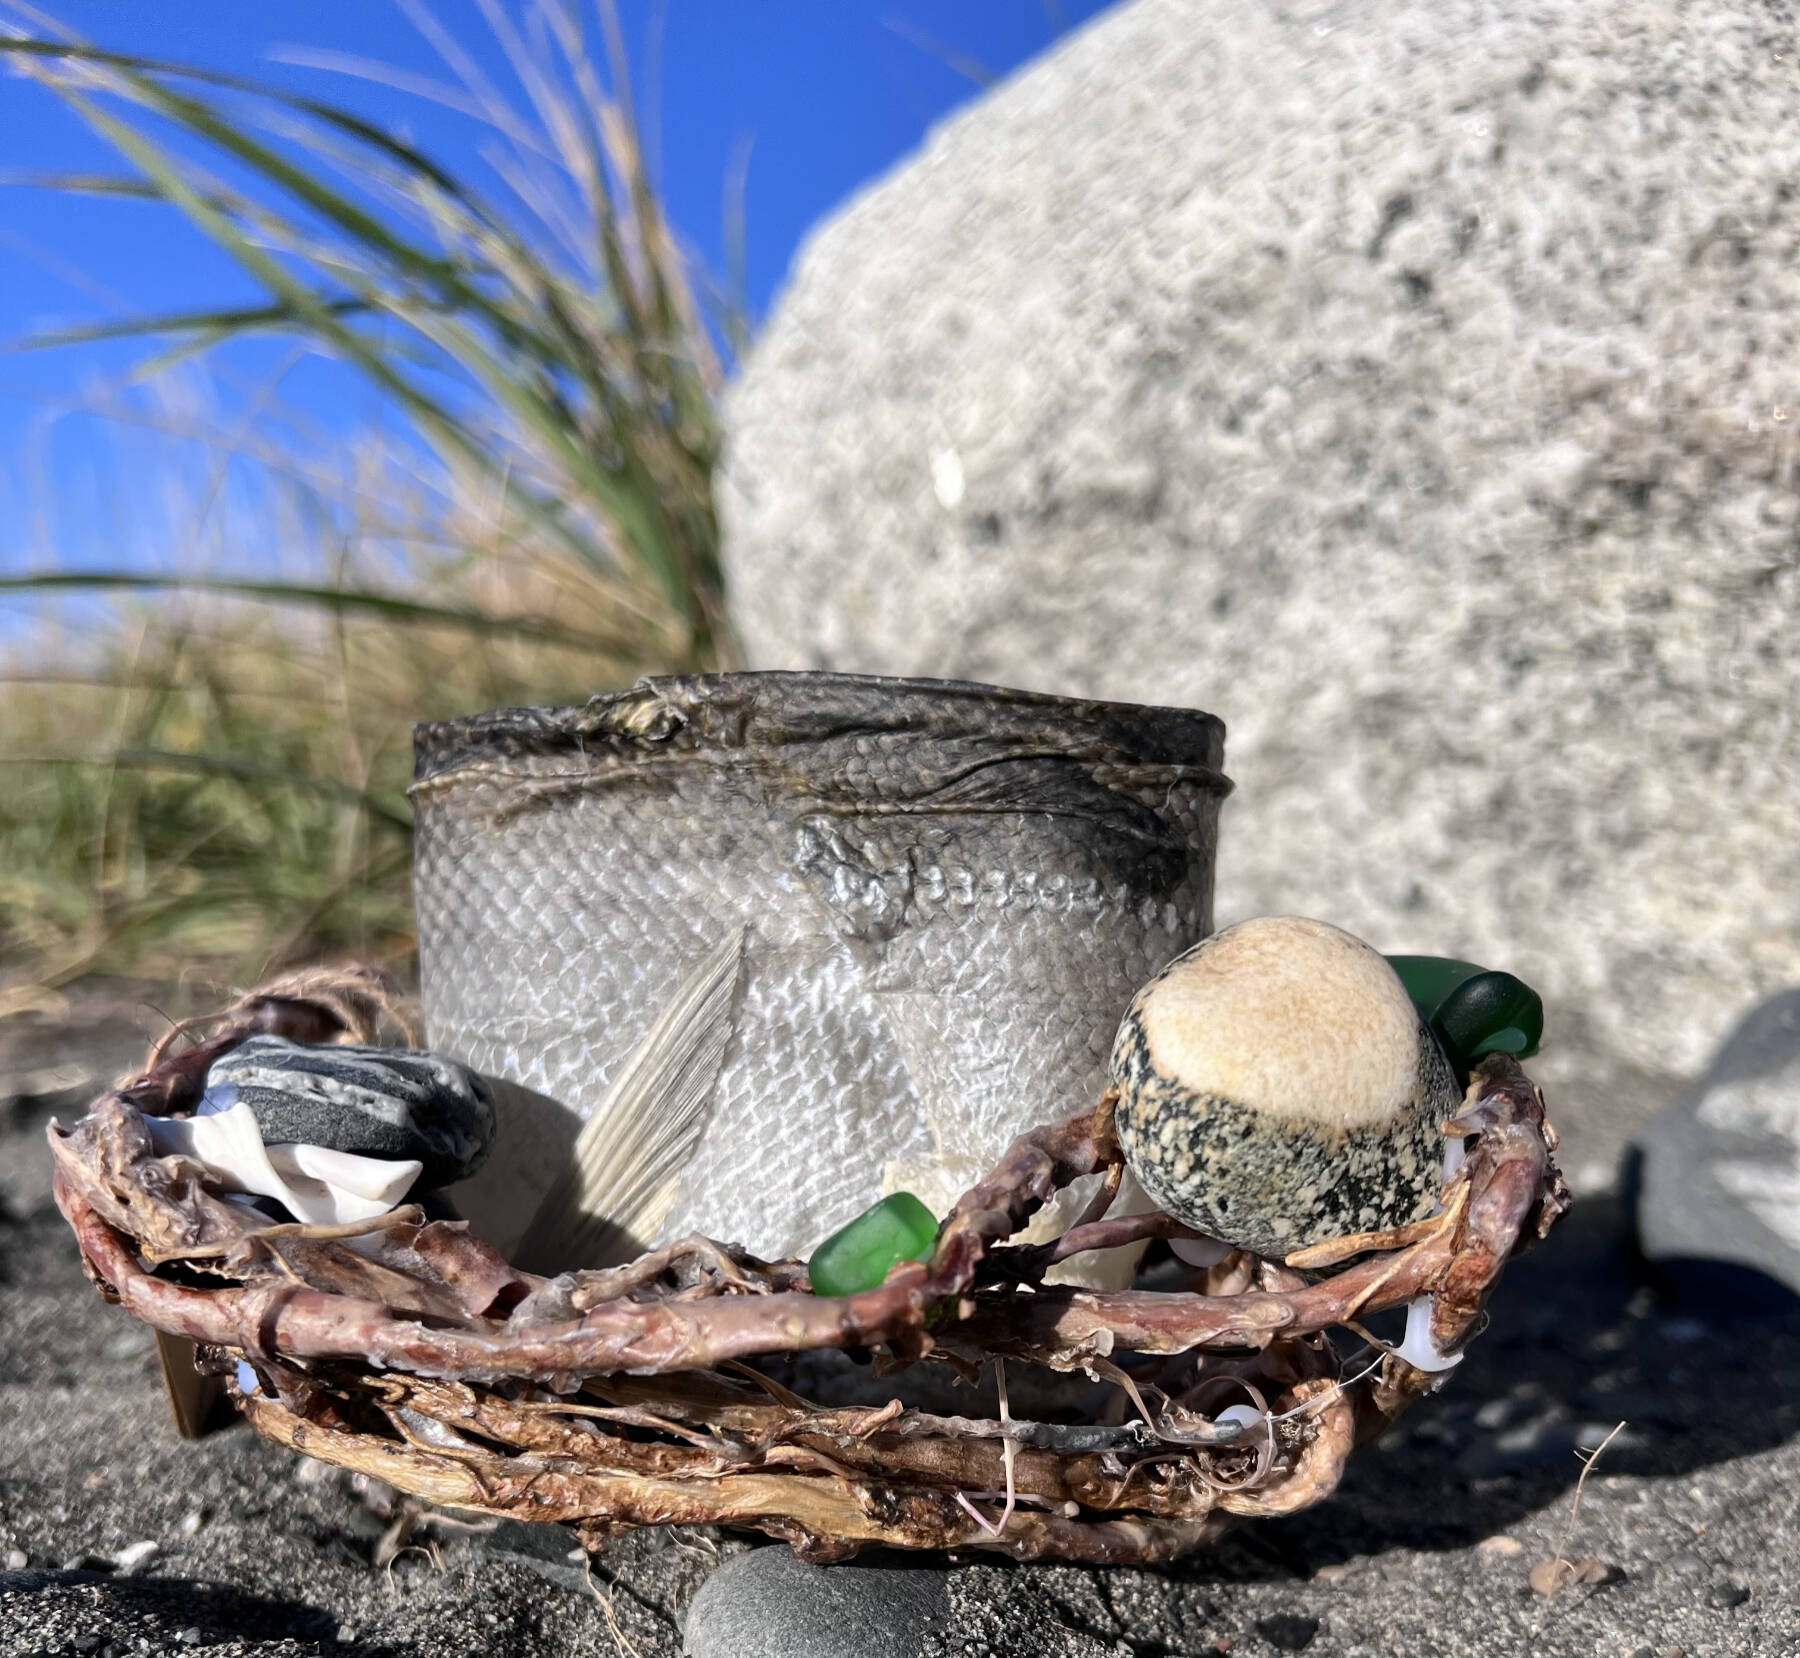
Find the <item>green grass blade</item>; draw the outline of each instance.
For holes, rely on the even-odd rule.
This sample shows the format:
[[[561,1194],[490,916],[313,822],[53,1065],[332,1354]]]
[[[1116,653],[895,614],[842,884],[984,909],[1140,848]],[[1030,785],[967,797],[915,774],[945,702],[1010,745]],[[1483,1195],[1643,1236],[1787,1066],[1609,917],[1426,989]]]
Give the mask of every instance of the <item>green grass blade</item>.
[[[297,327],[301,321],[300,313],[290,305],[279,303],[270,305],[163,313],[70,327],[30,335],[11,343],[13,349],[32,350],[129,338],[180,333],[206,333],[220,336]],[[338,317],[367,313],[372,308],[366,300],[319,294],[316,299],[323,309]]]
[[[99,49],[83,43],[50,41],[27,37],[0,38],[0,52],[51,60],[82,61],[138,75],[164,75],[252,95],[287,107],[335,127],[436,180],[443,189],[458,190],[455,179],[418,150],[391,135],[378,126],[328,103],[288,92],[264,82],[185,63]]]
[[[203,592],[277,603],[314,606],[342,613],[360,613],[395,622],[446,626],[475,633],[609,653],[631,646],[631,633],[603,634],[567,628],[532,617],[496,615],[477,610],[438,605],[373,591],[283,581],[134,572],[45,570],[14,577],[0,577],[0,594],[11,592],[40,595],[60,591],[132,591],[179,590]]]
[[[132,175],[0,169],[0,186],[47,189],[70,194],[91,194],[130,199],[161,200],[161,195],[149,181]]]

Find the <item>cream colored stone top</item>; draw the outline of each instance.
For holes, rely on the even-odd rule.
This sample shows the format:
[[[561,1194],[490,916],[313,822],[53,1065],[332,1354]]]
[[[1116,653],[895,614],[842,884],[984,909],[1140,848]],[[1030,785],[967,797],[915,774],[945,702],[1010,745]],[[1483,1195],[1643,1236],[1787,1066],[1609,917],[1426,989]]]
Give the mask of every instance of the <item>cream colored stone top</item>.
[[[1419,1015],[1397,976],[1379,953],[1347,932],[1322,922],[1298,917],[1256,918],[1220,932],[1146,988],[1139,1004],[1140,1021],[1156,1071],[1203,1094],[1228,1098],[1254,1110],[1331,1128],[1356,1129],[1390,1121],[1416,1099],[1419,1086]]]

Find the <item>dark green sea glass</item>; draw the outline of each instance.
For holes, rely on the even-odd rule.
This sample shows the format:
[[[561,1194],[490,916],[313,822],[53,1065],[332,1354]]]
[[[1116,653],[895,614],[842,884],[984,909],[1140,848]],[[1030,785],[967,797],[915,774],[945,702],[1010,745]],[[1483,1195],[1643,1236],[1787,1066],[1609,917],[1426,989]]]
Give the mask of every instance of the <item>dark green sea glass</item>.
[[[1416,955],[1394,955],[1386,958],[1428,1022],[1438,1007],[1457,985],[1486,971],[1478,964],[1449,958]]]
[[[880,1200],[822,1243],[807,1264],[814,1294],[841,1297],[878,1286],[897,1262],[928,1257],[936,1241],[938,1223],[923,1203],[911,1193],[900,1192]]]
[[[1537,1052],[1542,1039],[1544,1016],[1541,998],[1514,975],[1455,959],[1424,956],[1389,956],[1388,961],[1443,1046],[1452,1063],[1465,1070],[1486,1053],[1503,1052],[1524,1060]]]

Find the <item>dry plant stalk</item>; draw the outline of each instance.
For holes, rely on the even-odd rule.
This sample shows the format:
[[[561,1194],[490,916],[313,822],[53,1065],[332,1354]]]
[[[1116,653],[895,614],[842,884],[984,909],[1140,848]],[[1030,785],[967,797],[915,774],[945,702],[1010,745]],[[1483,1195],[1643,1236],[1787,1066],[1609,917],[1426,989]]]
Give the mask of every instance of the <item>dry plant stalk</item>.
[[[1571,1559],[1568,1552],[1578,1521],[1586,1482],[1595,1464],[1614,1440],[1627,1426],[1621,1419],[1588,1455],[1581,1457],[1582,1469],[1575,1486],[1569,1518],[1554,1556],[1540,1561],[1531,1570],[1527,1578],[1534,1591],[1552,1600],[1563,1588],[1579,1583],[1596,1584],[1605,1582],[1610,1575],[1606,1567],[1594,1558]]]
[[[930,1260],[899,1264],[878,1287],[839,1299],[811,1295],[803,1262],[764,1262],[736,1247],[690,1236],[620,1267],[543,1278],[518,1271],[459,1223],[427,1222],[415,1207],[344,1227],[279,1224],[210,1192],[195,1162],[153,1155],[143,1116],[192,1109],[213,1059],[257,1031],[315,1040],[369,1041],[391,1008],[375,975],[293,975],[241,1000],[202,1038],[102,1097],[72,1129],[51,1124],[57,1198],[100,1290],[161,1331],[193,1340],[212,1369],[254,1368],[256,1387],[233,1397],[258,1433],[445,1507],[571,1524],[588,1547],[633,1525],[715,1523],[761,1529],[813,1560],[837,1560],[874,1544],[1116,1563],[1164,1560],[1215,1538],[1239,1519],[1300,1510],[1332,1492],[1351,1453],[1438,1381],[1391,1353],[1351,1376],[1325,1332],[1428,1294],[1439,1349],[1459,1349],[1508,1256],[1546,1231],[1567,1203],[1539,1091],[1507,1055],[1482,1060],[1451,1133],[1477,1137],[1433,1222],[1329,1245],[1324,1275],[1237,1253],[1190,1291],[1101,1293],[1043,1283],[1048,1267],[1070,1254],[1186,1232],[1166,1213],[1080,1220],[1059,1241],[1025,1248],[1005,1242],[1064,1185],[1121,1168],[1109,1093],[1092,1109],[1022,1135],[948,1216]],[[816,1349],[852,1350],[887,1371],[943,1364],[969,1379],[989,1360],[1007,1365],[1013,1392],[1073,1371],[1124,1390],[1135,1415],[1084,1405],[995,1418],[939,1415],[893,1398],[879,1407],[812,1405],[753,1365]],[[1267,1412],[1257,1430],[1217,1425],[1201,1408],[1247,1399]]]

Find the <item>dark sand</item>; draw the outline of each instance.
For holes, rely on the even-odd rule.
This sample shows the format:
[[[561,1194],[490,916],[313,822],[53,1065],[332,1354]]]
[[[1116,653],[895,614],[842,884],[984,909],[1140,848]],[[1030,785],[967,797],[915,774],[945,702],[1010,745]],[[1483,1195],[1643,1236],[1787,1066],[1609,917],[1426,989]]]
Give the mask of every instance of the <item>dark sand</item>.
[[[1507,1278],[1492,1307],[1494,1324],[1439,1396],[1416,1411],[1392,1441],[1361,1456],[1336,1500],[1288,1521],[1260,1525],[1172,1569],[1104,1571],[975,1565],[952,1576],[953,1635],[932,1638],[931,1654],[1200,1654],[1205,1653],[1666,1655],[1800,1652],[1800,1317],[1789,1299],[1745,1309],[1714,1282],[1673,1301],[1633,1262],[1616,1198],[1588,1197]],[[92,1292],[50,1195],[42,1126],[52,1110],[78,1115],[82,1084],[52,1073],[53,1039],[12,1021],[11,1047],[0,1054],[0,1308],[0,1658],[29,1654],[235,1653],[429,1658],[679,1654],[682,1611],[717,1559],[745,1541],[711,1534],[639,1533],[596,1561],[592,1588],[554,1529],[507,1526],[486,1537],[426,1527],[386,1570],[373,1563],[392,1498],[258,1440],[240,1425],[193,1446],[171,1429],[147,1331]],[[1577,1454],[1622,1419],[1629,1423],[1590,1476],[1567,1552],[1606,1567],[1607,1580],[1544,1599],[1527,1585],[1529,1567],[1556,1552],[1569,1527]],[[138,1038],[126,1022],[89,1046],[94,1068],[128,1063]],[[158,1547],[130,1576],[108,1566],[140,1541]]]

